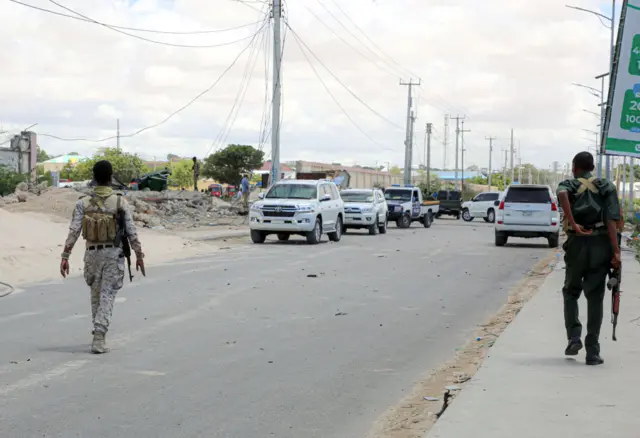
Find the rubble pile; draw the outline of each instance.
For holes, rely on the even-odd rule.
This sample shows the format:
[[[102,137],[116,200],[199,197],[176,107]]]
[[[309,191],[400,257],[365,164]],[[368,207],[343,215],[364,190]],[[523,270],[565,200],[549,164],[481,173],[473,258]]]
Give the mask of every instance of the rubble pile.
[[[238,216],[238,208],[229,203],[204,193],[183,191],[167,191],[163,192],[141,191],[128,191],[123,194],[130,205],[133,218],[138,226],[161,230],[184,229],[216,225],[228,225],[243,222],[244,218]],[[20,184],[14,194],[0,199],[0,208],[13,212],[26,212],[52,215],[60,221],[67,221],[71,218],[76,202],[80,197],[89,193],[90,189],[53,188],[49,189],[43,186],[30,187],[26,184]]]

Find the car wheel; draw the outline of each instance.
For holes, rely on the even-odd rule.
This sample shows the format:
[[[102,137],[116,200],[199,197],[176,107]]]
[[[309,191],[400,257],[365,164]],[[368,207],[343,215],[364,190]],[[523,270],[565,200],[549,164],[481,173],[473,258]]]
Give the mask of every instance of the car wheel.
[[[461,214],[459,211],[456,215],[456,219],[459,220],[461,219]]]
[[[462,212],[462,219],[466,222],[470,222],[474,219],[471,215],[468,209],[464,209]]]
[[[342,234],[342,218],[339,216],[336,223],[335,231],[328,234],[329,240],[333,242],[338,242],[341,240]]]
[[[495,210],[493,209],[489,209],[487,215],[487,222],[492,223],[496,222],[495,221]]]
[[[409,228],[411,225],[411,218],[409,214],[405,214],[398,220],[399,226],[398,224],[399,228]]]
[[[548,243],[550,248],[557,248],[559,245],[559,233],[555,233],[557,234],[553,234],[548,237]]]
[[[266,239],[266,233],[262,231],[255,230],[251,230],[251,239],[253,243],[260,244],[264,243]]]
[[[505,246],[509,237],[502,233],[496,231],[495,234],[495,245],[499,247]]]
[[[307,233],[306,238],[308,243],[311,244],[317,244],[321,241],[322,231],[322,224],[320,218],[316,218],[315,226],[314,226],[313,230]]]
[[[369,230],[369,235],[377,235],[379,231],[379,218],[377,215],[375,218],[374,224],[369,227],[368,232]]]
[[[388,221],[388,217],[386,217],[383,225],[379,226],[379,233],[382,234],[386,234],[387,232]]]
[[[432,214],[431,212],[427,212],[423,217],[423,226],[426,228],[430,228],[430,227],[432,223]]]
[[[439,219],[441,217],[441,213],[439,212],[437,213],[436,214],[436,219]]]
[[[290,234],[284,233],[279,233],[277,236],[279,241],[288,241],[290,237]]]

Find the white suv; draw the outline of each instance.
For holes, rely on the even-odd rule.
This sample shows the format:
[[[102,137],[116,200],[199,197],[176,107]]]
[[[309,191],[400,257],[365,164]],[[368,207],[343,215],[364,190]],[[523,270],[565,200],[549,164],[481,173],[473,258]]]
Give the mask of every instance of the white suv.
[[[380,189],[350,189],[341,191],[340,194],[345,204],[345,216],[344,229],[359,229],[366,228],[370,235],[384,234],[387,232],[388,214],[388,207],[384,195]]]
[[[344,204],[336,186],[332,181],[318,180],[283,180],[273,185],[264,196],[260,195],[260,199],[251,206],[250,213],[250,222],[251,238],[254,243],[263,243],[269,234],[277,234],[279,241],[287,241],[292,234],[305,236],[308,243],[315,244],[319,243],[323,234],[327,234],[331,241],[338,242],[342,236],[344,217]]]
[[[494,223],[496,210],[495,201],[499,200],[501,193],[499,192],[487,192],[479,194],[471,200],[463,203],[462,210],[462,216],[463,220],[469,222],[476,218],[482,218],[485,222]]]
[[[495,233],[495,246],[502,246],[506,244],[509,237],[534,238],[547,238],[549,247],[554,248],[558,247],[560,226],[560,216],[556,199],[550,187],[542,185],[512,185],[507,188],[503,198],[495,203],[498,208],[496,216]]]

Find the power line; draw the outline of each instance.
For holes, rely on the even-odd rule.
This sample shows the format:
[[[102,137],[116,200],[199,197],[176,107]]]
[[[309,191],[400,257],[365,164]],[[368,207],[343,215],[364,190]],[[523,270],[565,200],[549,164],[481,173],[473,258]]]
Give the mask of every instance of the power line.
[[[254,22],[241,25],[234,27],[212,30],[190,31],[165,31],[148,29],[122,26],[105,23],[101,23],[112,28],[139,32],[172,35],[188,35],[209,34],[226,32],[241,29],[259,24],[262,20],[259,20]],[[92,20],[78,16],[71,15],[62,13],[33,5],[28,4],[18,0],[8,0],[8,1],[36,10],[54,15],[95,24],[96,22]]]
[[[172,113],[160,122],[140,129],[130,134],[121,134],[119,138],[128,138],[133,137],[143,132],[157,127],[165,123],[175,116],[189,107],[202,97],[212,90],[234,66],[242,55],[252,46],[255,39],[269,22],[265,20],[260,28],[254,33],[252,41],[241,51],[238,54],[232,62],[212,84],[208,88],[201,92],[182,107]],[[49,134],[37,134],[40,136],[48,137],[63,141],[70,141],[68,142],[81,141],[99,143],[117,138],[117,136],[112,136],[101,139],[94,140],[83,138],[63,138]]]
[[[326,91],[335,103],[347,118],[361,133],[371,141],[376,144],[387,150],[393,151],[394,150],[385,146],[374,139],[359,126],[347,112],[344,108],[335,97],[326,84],[311,61],[307,54],[303,48],[304,42],[302,42],[296,33],[291,29],[295,40],[299,47],[303,55],[316,76],[325,89]],[[289,27],[288,23],[285,24]]]
[[[155,44],[173,47],[188,48],[213,48],[231,45],[252,38],[252,35],[233,41],[212,45],[198,45],[178,44],[170,43],[154,40],[144,37],[126,32],[107,24],[95,20],[85,15],[79,13],[61,4],[54,0],[47,0],[51,3],[88,21],[106,28],[118,33],[138,39],[147,42]],[[16,0],[9,0],[14,1]]]
[[[372,63],[375,67],[388,74],[397,78],[401,76],[393,72],[382,67],[375,61],[363,53],[357,48],[343,38],[334,30],[319,17],[312,9],[305,5],[303,5],[312,15],[336,37],[362,57]]]
[[[390,120],[381,114],[365,102],[358,96],[346,85],[327,67],[309,47],[300,37],[290,26],[286,21],[286,25],[294,35],[299,43],[303,45],[316,60],[321,65],[325,68],[329,74],[359,102],[380,118],[396,128],[403,131],[406,129],[401,126]]]
[[[258,56],[256,55],[254,60],[254,54],[258,54],[256,50],[259,44],[257,40],[255,40],[250,52],[236,97],[230,111],[225,120],[221,128],[205,156],[209,155],[217,143],[221,145],[225,142],[236,120],[243,103],[257,62]],[[266,38],[267,32],[262,31],[262,38]]]

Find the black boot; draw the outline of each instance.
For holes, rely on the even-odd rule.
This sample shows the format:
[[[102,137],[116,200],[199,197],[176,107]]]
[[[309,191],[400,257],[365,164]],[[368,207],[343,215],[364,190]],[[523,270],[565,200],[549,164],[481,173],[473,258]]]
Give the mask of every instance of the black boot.
[[[565,355],[569,356],[573,356],[578,355],[579,351],[583,348],[583,345],[582,341],[578,338],[574,338],[569,341],[568,345],[565,350]]]
[[[600,365],[604,363],[604,361],[599,354],[600,353],[595,353],[591,354],[587,354],[586,359],[586,364],[589,365]]]

